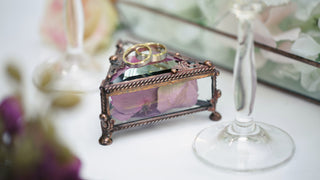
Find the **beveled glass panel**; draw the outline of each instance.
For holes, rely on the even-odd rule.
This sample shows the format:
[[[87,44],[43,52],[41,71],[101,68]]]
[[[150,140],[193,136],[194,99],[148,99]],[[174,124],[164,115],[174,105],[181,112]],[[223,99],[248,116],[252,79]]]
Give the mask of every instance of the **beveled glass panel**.
[[[156,87],[150,89],[137,91],[135,92],[118,95],[111,96],[109,99],[110,105],[110,111],[112,119],[116,120],[116,123],[120,123],[142,119],[166,114],[181,111],[192,108],[202,107],[210,105],[209,101],[211,98],[211,77],[181,82],[176,83],[164,86]]]

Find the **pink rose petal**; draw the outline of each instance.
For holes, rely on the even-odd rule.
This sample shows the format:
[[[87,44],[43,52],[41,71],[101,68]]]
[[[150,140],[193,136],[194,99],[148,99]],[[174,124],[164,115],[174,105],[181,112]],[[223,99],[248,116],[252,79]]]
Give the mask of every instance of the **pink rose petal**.
[[[157,109],[162,113],[171,109],[176,108],[189,107],[196,104],[198,96],[198,89],[197,82],[196,80],[192,80],[184,83],[180,83],[162,87],[159,88],[158,93],[158,105]]]
[[[268,15],[269,15],[265,22],[264,22],[267,27],[272,27],[276,26],[284,20],[282,19],[284,19],[290,15],[295,12],[296,8],[296,7],[293,3],[289,3],[289,4],[281,6],[275,7],[270,8],[270,11]]]
[[[299,28],[295,28],[290,30],[289,30],[278,34],[273,37],[275,41],[288,40],[293,41],[297,39],[298,39],[299,35],[301,31],[301,29]]]

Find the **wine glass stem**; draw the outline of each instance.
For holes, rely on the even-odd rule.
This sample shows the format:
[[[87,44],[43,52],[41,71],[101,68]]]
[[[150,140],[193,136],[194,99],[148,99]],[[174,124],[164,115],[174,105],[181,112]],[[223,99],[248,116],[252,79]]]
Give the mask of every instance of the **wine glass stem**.
[[[235,61],[234,72],[234,100],[236,111],[236,119],[233,124],[234,130],[239,133],[247,134],[255,130],[255,124],[253,121],[252,114],[254,103],[256,88],[256,83],[257,83],[255,67],[254,50],[253,39],[252,22],[252,18],[239,18],[238,37],[237,52]]]
[[[82,52],[83,48],[84,25],[84,16],[82,2],[81,0],[65,0],[65,29],[67,41],[67,54],[78,54]]]

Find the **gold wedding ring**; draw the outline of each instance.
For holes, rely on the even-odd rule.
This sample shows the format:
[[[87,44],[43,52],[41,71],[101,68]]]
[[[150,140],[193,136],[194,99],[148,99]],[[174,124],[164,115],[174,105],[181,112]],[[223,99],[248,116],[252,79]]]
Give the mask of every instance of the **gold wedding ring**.
[[[136,57],[138,60],[142,60],[146,58],[146,57],[150,55],[150,52],[152,55],[151,63],[152,62],[157,62],[165,59],[167,55],[167,49],[165,45],[158,43],[150,42],[148,43],[144,43],[145,47],[138,47],[135,49]],[[154,54],[151,50],[151,53],[149,50],[150,47],[153,51],[153,48],[157,53]],[[149,52],[149,54],[147,54],[141,53],[145,51],[146,51],[147,49]],[[148,46],[149,48],[147,48]]]
[[[152,54],[152,50],[151,49],[148,45],[144,44],[137,44],[130,47],[124,52],[123,56],[123,60],[124,62],[127,66],[135,68],[143,66],[149,63]],[[137,58],[137,59],[141,61],[135,62],[129,62],[127,59],[129,54],[134,51],[137,52],[138,47],[140,49],[144,49],[144,51],[148,50],[149,53],[148,54],[144,54],[144,56],[141,56],[141,59]]]

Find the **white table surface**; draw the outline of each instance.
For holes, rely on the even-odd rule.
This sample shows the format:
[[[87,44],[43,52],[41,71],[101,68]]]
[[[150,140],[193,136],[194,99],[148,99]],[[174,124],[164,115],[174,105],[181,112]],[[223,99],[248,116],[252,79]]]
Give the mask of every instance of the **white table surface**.
[[[87,94],[78,108],[70,111],[62,111],[56,112],[54,120],[59,136],[82,161],[81,176],[86,179],[109,179],[113,180],[122,179],[197,179],[201,180],[212,179],[257,179],[261,180],[280,179],[300,180],[305,179],[320,179],[320,106],[319,106],[260,84],[258,84],[254,115],[256,120],[265,122],[280,127],[289,133],[295,141],[297,151],[291,161],[273,170],[257,173],[231,173],[212,168],[199,161],[194,155],[191,147],[193,139],[200,130],[216,123],[208,119],[209,112],[203,112],[177,118],[143,129],[121,131],[114,134],[114,143],[110,146],[101,146],[98,142],[101,132],[99,120],[100,108],[100,97],[99,92]],[[4,62],[10,58],[23,67],[25,86],[26,100],[29,110],[34,111],[39,104],[36,99],[37,92],[31,81],[32,72],[36,65],[50,57],[57,56],[58,52],[49,47],[44,45],[39,34],[39,25],[44,9],[45,2],[41,0],[26,1],[22,0],[0,1],[0,87],[0,99],[10,94],[11,90],[4,76]],[[218,88],[222,90],[223,96],[219,100],[217,109],[222,115],[221,123],[234,119],[234,113],[232,89],[232,74],[222,71],[218,79]],[[106,60],[114,51],[114,46],[99,56]],[[106,62],[106,67],[110,65]]]

